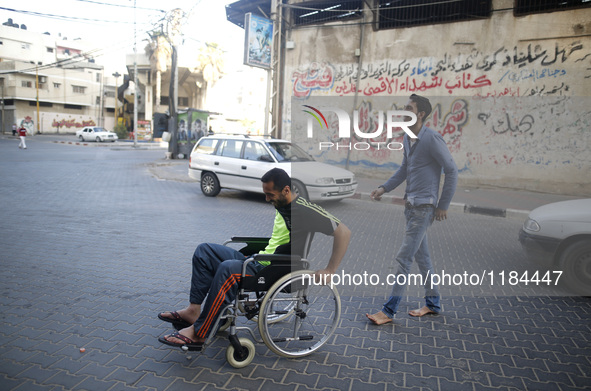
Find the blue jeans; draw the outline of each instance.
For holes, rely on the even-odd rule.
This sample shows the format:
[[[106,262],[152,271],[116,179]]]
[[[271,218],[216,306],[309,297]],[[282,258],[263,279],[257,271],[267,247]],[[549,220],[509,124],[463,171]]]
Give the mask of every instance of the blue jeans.
[[[382,312],[392,319],[397,311],[406,287],[413,259],[416,261],[424,283],[425,291],[426,306],[434,312],[439,313],[441,309],[440,304],[440,296],[437,286],[431,287],[431,278],[434,272],[428,248],[427,237],[427,228],[432,224],[434,217],[434,207],[426,206],[421,207],[406,208],[404,213],[406,218],[406,233],[401,247],[396,257],[399,266],[396,276],[396,281],[401,282],[401,284],[394,283],[391,296],[388,301],[383,307]]]

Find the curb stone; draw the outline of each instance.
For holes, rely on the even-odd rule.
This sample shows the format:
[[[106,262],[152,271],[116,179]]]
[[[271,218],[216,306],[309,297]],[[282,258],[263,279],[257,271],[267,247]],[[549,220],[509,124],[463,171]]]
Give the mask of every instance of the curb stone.
[[[461,203],[451,202],[449,210],[458,213],[479,214],[493,217],[510,218],[526,219],[531,211],[523,210],[499,208],[483,207]],[[383,195],[381,202],[389,203],[397,205],[405,205],[405,200],[400,197]],[[356,193],[350,198],[365,201],[371,201],[370,193],[364,192]]]

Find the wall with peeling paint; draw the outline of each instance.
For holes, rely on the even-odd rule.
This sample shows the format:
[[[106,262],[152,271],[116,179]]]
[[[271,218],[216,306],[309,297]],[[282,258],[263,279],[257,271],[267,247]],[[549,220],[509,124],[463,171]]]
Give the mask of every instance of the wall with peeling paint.
[[[303,144],[316,159],[345,166],[361,175],[387,177],[399,166],[403,154],[383,147],[390,142],[402,140],[403,131],[397,130],[389,140],[384,132],[372,139],[358,138],[351,129],[352,138],[339,138],[337,116],[327,113],[327,127],[315,122],[314,137],[307,137],[308,119],[302,106],[341,106],[353,116],[354,110],[359,112],[359,130],[368,133],[374,132],[379,126],[379,111],[401,109],[412,92],[429,97],[435,109],[427,123],[444,136],[460,170],[460,181],[465,184],[482,184],[579,195],[591,195],[591,55],[591,8],[515,17],[510,10],[493,12],[489,19],[400,29],[373,31],[370,24],[365,26],[361,58],[355,56],[355,49],[360,47],[361,26],[326,25],[291,30],[288,35],[296,49],[286,50],[282,135]],[[341,148],[319,149],[320,141],[330,142]]]

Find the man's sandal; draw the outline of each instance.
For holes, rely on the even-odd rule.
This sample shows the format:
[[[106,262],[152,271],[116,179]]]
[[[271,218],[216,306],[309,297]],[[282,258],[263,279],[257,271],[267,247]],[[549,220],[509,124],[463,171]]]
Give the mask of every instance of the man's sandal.
[[[185,336],[177,332],[163,337],[159,337],[158,340],[160,342],[167,345],[181,348],[186,347],[190,351],[198,351],[202,350],[204,343],[202,342],[196,342]],[[174,338],[182,340],[185,343],[179,343],[167,340],[166,337]]]
[[[180,330],[187,327],[191,326],[192,324],[185,320],[175,311],[169,311],[173,318],[163,316],[164,313],[160,313],[158,314],[158,318],[163,321],[171,323],[176,330]]]

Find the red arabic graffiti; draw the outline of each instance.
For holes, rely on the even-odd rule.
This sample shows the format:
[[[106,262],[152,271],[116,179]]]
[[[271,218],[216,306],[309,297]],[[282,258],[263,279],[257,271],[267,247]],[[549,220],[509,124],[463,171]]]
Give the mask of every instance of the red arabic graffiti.
[[[380,77],[377,81],[380,83],[376,85],[368,85],[362,89],[358,89],[355,83],[350,83],[344,80],[335,85],[335,93],[341,96],[355,93],[356,91],[366,96],[371,96],[379,94],[395,94],[401,92],[422,92],[444,86],[450,94],[456,89],[466,90],[491,86],[492,82],[488,79],[486,75],[475,77],[470,73],[465,72],[457,76],[452,80],[445,80],[441,77],[435,76],[428,80],[421,77],[416,78],[412,77],[398,78]]]
[[[324,63],[319,63],[313,62],[307,70],[301,71],[294,71],[292,75],[293,89],[294,96],[300,98],[308,97],[313,90],[329,90],[332,88],[334,81],[334,69],[330,64]]]
[[[430,127],[437,131],[441,134],[448,145],[451,152],[460,151],[462,131],[464,126],[468,121],[468,103],[463,99],[456,99],[451,105],[450,111],[442,116],[442,111],[441,104],[437,104],[434,108],[431,116],[426,123],[426,126]]]
[[[79,128],[87,126],[96,126],[96,125],[95,121],[91,120],[78,122],[75,120],[71,119],[69,120],[60,120],[62,121],[54,120],[52,123],[52,127],[59,128]]]

